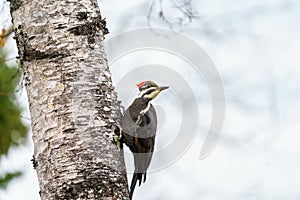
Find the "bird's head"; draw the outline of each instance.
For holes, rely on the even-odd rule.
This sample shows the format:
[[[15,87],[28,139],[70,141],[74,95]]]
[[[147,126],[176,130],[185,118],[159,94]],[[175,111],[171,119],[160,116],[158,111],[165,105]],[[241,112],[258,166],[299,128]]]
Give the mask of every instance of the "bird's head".
[[[139,92],[139,97],[141,97],[145,99],[151,100],[153,99],[162,91],[169,88],[168,86],[159,86],[152,81],[144,81],[136,85],[139,89],[140,93]]]

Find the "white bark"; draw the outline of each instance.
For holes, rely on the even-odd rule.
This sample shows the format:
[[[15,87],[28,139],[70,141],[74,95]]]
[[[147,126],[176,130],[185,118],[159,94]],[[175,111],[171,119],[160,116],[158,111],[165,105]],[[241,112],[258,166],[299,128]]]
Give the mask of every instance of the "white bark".
[[[25,83],[28,95],[32,124],[34,147],[34,155],[40,188],[41,199],[128,199],[128,189],[123,156],[112,141],[113,129],[119,108],[116,95],[113,88],[102,41],[106,32],[105,21],[101,19],[100,14],[96,0],[84,0],[80,1],[68,0],[16,0],[11,2],[11,7],[19,51],[20,59],[25,76]]]

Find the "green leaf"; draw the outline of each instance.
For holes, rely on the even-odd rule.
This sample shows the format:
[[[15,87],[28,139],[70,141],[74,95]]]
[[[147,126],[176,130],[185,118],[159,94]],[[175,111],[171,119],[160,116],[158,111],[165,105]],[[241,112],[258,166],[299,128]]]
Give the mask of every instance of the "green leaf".
[[[0,189],[6,189],[7,186],[9,182],[13,179],[22,175],[22,173],[20,172],[15,172],[13,173],[9,173],[5,174],[2,178],[0,175]]]
[[[4,60],[5,56],[0,49],[0,156],[6,154],[11,146],[17,146],[23,142],[27,135],[27,127],[22,123],[21,118],[21,110],[15,100],[16,98],[15,89],[20,81],[21,74],[20,70],[16,67],[8,67]]]
[[[9,149],[13,146],[17,146],[23,143],[27,135],[27,128],[21,120],[21,109],[18,105],[16,101],[16,93],[15,91],[17,86],[20,81],[21,76],[21,72],[20,68],[7,66],[5,62],[5,56],[0,47],[0,157],[7,154]],[[12,173],[7,173],[1,176],[0,177],[0,189],[5,189],[10,181],[16,177],[20,176],[22,172],[16,172]]]

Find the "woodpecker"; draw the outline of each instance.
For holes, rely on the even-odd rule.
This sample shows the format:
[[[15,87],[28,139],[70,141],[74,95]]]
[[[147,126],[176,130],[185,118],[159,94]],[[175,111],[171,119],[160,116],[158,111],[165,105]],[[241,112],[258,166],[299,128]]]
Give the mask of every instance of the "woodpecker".
[[[153,106],[150,102],[162,91],[170,87],[167,86],[159,86],[151,81],[145,81],[138,84],[139,94],[137,98],[133,102],[125,111],[120,121],[121,131],[121,142],[124,142],[129,148],[133,154],[134,158],[134,164],[135,168],[130,187],[130,200],[132,197],[137,181],[139,181],[139,187],[141,183],[146,181],[146,173],[151,161],[154,149],[155,139],[157,128],[157,119],[156,112]]]

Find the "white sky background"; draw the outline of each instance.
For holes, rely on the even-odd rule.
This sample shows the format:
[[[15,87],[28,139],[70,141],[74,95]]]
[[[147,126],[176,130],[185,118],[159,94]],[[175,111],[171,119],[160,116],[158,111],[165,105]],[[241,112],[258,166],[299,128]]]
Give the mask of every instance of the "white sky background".
[[[300,70],[299,52],[300,38],[300,1],[276,0],[246,0],[242,1],[234,0],[223,1],[219,0],[205,1],[200,0],[194,2],[193,9],[200,17],[187,26],[175,28],[196,41],[208,54],[215,64],[223,79],[227,99],[225,124],[222,137],[210,155],[203,160],[198,159],[200,149],[207,129],[205,117],[201,116],[199,134],[191,147],[181,159],[171,166],[147,176],[147,182],[140,187],[135,188],[135,199],[151,200],[156,199],[183,199],[192,200],[196,199],[215,200],[231,199],[230,200],[300,199],[300,174],[298,170],[300,166],[300,138],[299,134],[300,126],[296,121],[299,117],[300,83],[298,79]],[[108,40],[119,33],[147,26],[147,15],[150,5],[149,1],[133,0],[128,1],[104,0],[100,2],[101,15],[106,18],[110,34],[105,36]],[[29,145],[20,149],[11,151],[9,157],[1,160],[0,169],[26,169],[24,176],[12,182],[9,186],[7,191],[0,191],[0,200],[16,199],[39,199],[37,182],[35,173],[30,162],[33,152],[32,144],[29,139]],[[196,93],[200,100],[199,111],[210,116],[210,103],[206,96],[205,89],[203,94]],[[153,27],[168,28],[166,24],[158,18],[158,11],[154,9],[151,23]],[[180,14],[175,9],[165,9],[165,14],[171,18]],[[128,69],[134,59],[129,57],[119,63],[125,63]],[[163,145],[167,137],[162,136],[157,138],[159,145]],[[118,80],[121,75],[116,72],[112,71],[114,80]],[[167,64],[158,55],[155,63]],[[165,102],[162,97],[155,101],[162,106]],[[25,90],[20,98],[25,107]],[[183,75],[191,75],[188,69]],[[23,114],[28,117],[28,113]]]

